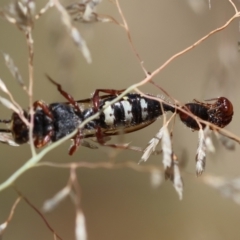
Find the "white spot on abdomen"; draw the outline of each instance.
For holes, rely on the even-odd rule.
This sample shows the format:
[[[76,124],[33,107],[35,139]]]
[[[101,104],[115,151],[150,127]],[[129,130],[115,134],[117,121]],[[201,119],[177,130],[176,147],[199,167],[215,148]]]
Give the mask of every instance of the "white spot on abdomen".
[[[125,119],[126,123],[131,123],[131,122],[133,118],[132,111],[132,107],[129,101],[125,100],[123,100],[121,101],[124,111],[125,115]]]
[[[140,102],[141,108],[142,119],[143,121],[147,118],[148,114],[147,107],[148,109],[148,107],[147,103],[145,99],[141,98]]]
[[[114,124],[115,118],[114,114],[114,110],[113,110],[112,106],[108,106],[103,112],[105,116],[105,121],[106,125],[111,126],[115,125]],[[109,103],[110,102],[105,102],[105,105]]]

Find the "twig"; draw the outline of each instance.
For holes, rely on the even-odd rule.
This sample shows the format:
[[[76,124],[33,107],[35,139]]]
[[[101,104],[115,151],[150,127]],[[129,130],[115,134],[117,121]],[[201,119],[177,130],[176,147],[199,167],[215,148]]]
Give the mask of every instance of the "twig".
[[[42,166],[61,168],[80,168],[97,169],[101,168],[106,169],[111,169],[109,170],[115,169],[119,169],[128,168],[138,172],[147,172],[151,173],[153,171],[158,170],[163,171],[162,166],[150,165],[139,165],[138,163],[130,162],[119,163],[105,162],[94,163],[86,162],[81,162],[63,163],[43,162],[35,165],[35,167],[44,167]]]
[[[234,1],[230,0],[229,1],[233,7],[235,11],[236,15],[238,12],[238,10],[236,6],[233,2]]]
[[[12,207],[9,215],[6,221],[2,224],[1,223],[0,230],[0,239],[1,237],[6,229],[6,228],[12,219],[16,208],[22,198],[23,197],[18,197],[14,203]]]
[[[36,156],[36,152],[33,140],[33,136],[34,120],[33,98],[33,59],[34,55],[33,42],[31,29],[28,29],[30,30],[26,32],[26,38],[28,49],[28,62],[29,80],[28,94],[29,98],[29,105],[30,111],[29,109],[30,115],[30,119],[29,136],[29,140],[32,156]]]
[[[128,39],[129,39],[130,45],[135,55],[139,61],[142,68],[145,74],[145,76],[148,76],[148,73],[143,64],[143,61],[140,56],[136,49],[136,47],[134,46],[132,38],[130,32],[127,22],[121,8],[118,0],[116,0],[116,2],[117,8],[122,19],[124,25],[123,26],[126,31]]]
[[[22,199],[37,213],[42,219],[47,227],[54,235],[55,236],[59,239],[62,240],[62,239],[55,231],[48,222],[44,216],[30,201],[16,188],[14,188],[15,190]]]

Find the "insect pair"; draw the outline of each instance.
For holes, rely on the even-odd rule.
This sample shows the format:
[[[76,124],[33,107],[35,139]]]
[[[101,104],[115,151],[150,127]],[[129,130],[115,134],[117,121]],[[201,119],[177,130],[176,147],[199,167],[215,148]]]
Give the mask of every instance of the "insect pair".
[[[36,101],[33,106],[35,112],[33,116],[33,134],[34,144],[36,148],[40,148],[51,142],[57,141],[77,129],[82,122],[95,114],[99,111],[99,116],[86,124],[83,128],[79,129],[77,133],[73,138],[73,143],[69,151],[70,156],[76,151],[80,144],[84,145],[83,138],[96,137],[99,144],[104,144],[106,137],[123,133],[128,133],[136,131],[146,127],[152,123],[165,112],[169,111],[178,113],[182,122],[187,126],[195,130],[199,130],[199,125],[195,119],[173,106],[135,93],[130,93],[111,105],[107,106],[108,103],[116,98],[124,90],[102,89],[97,89],[91,98],[82,100],[76,100],[62,89],[61,85],[57,83],[49,77],[47,78],[52,82],[67,101],[63,103],[55,103],[47,104],[42,101]],[[233,107],[231,102],[225,97],[213,99],[213,104],[200,102],[196,101],[186,104],[182,107],[199,118],[222,128],[230,123],[233,115]],[[23,144],[29,142],[29,128],[19,116],[17,113],[13,113],[10,120],[2,120],[3,123],[10,123],[10,129],[0,129],[0,133],[7,133],[11,135],[15,144]],[[24,111],[25,118],[30,122],[30,113]],[[101,92],[107,95],[100,96]]]

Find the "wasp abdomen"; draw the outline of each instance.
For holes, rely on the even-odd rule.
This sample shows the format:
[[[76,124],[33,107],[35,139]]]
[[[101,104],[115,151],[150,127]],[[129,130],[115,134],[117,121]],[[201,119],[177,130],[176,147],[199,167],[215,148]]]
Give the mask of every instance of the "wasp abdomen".
[[[102,128],[111,127],[109,128],[121,126],[136,125],[149,121],[153,120],[157,118],[163,114],[162,109],[163,107],[163,111],[170,111],[174,112],[175,108],[169,106],[163,103],[161,109],[161,104],[159,101],[146,98],[138,94],[128,94],[117,102],[105,108],[105,105],[115,98],[115,97],[104,100],[101,102],[99,109],[104,109],[103,111],[100,115],[100,123],[99,123]]]
[[[183,108],[186,110],[188,110],[190,112],[203,120],[207,121],[208,119],[208,110],[205,106],[198,103],[186,103]],[[186,126],[191,128],[194,130],[199,130],[199,125],[195,119],[190,116],[186,113],[179,111],[178,112],[179,116],[181,120]],[[203,123],[202,126],[204,127]]]

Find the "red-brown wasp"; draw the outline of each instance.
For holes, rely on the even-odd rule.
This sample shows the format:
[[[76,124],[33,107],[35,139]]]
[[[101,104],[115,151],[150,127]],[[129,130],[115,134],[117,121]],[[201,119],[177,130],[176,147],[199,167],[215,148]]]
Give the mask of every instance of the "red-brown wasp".
[[[213,124],[221,128],[223,128],[231,122],[233,114],[233,106],[231,102],[227,98],[223,97],[218,97],[220,98],[216,98],[208,100],[209,101],[216,101],[211,104],[212,103],[205,103],[194,100],[196,102],[192,103],[188,103],[183,106],[184,109],[189,111],[201,119]],[[182,122],[187,126],[193,129],[194,130],[199,130],[199,126],[195,119],[194,119],[190,116],[184,112],[178,111],[179,116]],[[205,127],[205,125],[201,123],[202,127]]]

